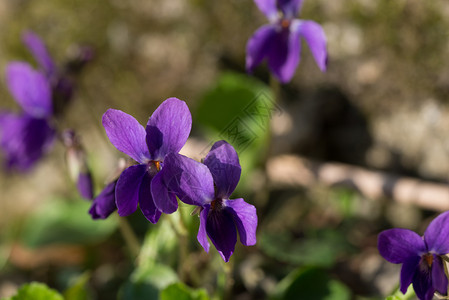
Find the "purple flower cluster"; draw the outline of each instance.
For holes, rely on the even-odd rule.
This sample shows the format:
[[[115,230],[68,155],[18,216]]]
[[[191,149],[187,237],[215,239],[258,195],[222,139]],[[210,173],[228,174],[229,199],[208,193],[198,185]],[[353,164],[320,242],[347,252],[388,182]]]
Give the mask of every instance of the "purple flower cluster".
[[[446,295],[448,286],[448,280],[445,274],[442,256],[449,254],[449,212],[444,212],[431,222],[422,237],[412,231],[405,229],[392,229],[381,232],[378,237],[378,248],[379,252],[387,261],[397,264],[402,264],[400,279],[400,291],[405,294],[409,285],[412,283],[416,294],[420,300],[431,300],[435,292]]]
[[[242,199],[230,200],[229,198],[236,187],[240,177],[241,170],[237,153],[231,145],[222,140],[214,144],[203,164],[195,161],[178,153],[189,137],[192,121],[190,112],[185,102],[175,98],[169,98],[158,107],[149,119],[145,129],[133,117],[119,110],[109,109],[103,116],[103,125],[110,141],[117,149],[131,157],[137,164],[130,166],[123,171],[119,177],[108,185],[93,202],[90,213],[94,219],[107,218],[117,207],[119,216],[126,216],[136,211],[138,205],[146,218],[154,224],[158,221],[162,213],[170,214],[176,211],[178,207],[177,197],[186,204],[197,206],[201,208],[198,240],[205,250],[209,250],[207,235],[227,263],[234,250],[238,230],[241,242],[245,245],[254,245],[256,241],[257,216],[255,207],[247,203]]]
[[[23,36],[23,42],[38,63],[39,69],[34,69],[29,63],[16,61],[9,63],[6,69],[6,82],[10,93],[21,107],[22,111],[18,113],[4,111],[0,111],[0,149],[3,154],[6,166],[10,170],[26,171],[32,167],[51,147],[55,139],[57,130],[54,121],[55,117],[64,109],[71,98],[73,93],[73,85],[66,72],[57,69],[55,64],[42,40],[35,34],[27,31]],[[91,59],[90,55],[82,60],[86,62]]]
[[[4,157],[5,165],[8,170],[26,171],[33,167],[38,160],[51,149],[58,131],[55,121],[65,110],[73,95],[74,85],[70,76],[79,72],[86,63],[92,59],[93,53],[91,49],[86,47],[79,48],[78,56],[71,60],[63,70],[58,69],[42,40],[35,34],[29,31],[23,34],[23,42],[37,62],[39,67],[36,71],[29,63],[16,61],[9,63],[6,69],[6,83],[11,94],[22,109],[19,113],[0,111],[0,150]],[[67,149],[67,160],[73,178],[81,195],[85,198],[92,199],[93,195],[92,179],[86,164],[85,154],[73,131],[66,131],[60,135]],[[66,67],[74,64],[79,67],[75,69]]]
[[[306,40],[320,70],[325,72],[327,63],[326,36],[321,26],[317,22],[298,19],[295,18],[301,7],[303,0],[254,0],[260,11],[266,15],[270,23],[259,28],[249,40],[247,44],[246,69],[251,72],[266,58],[268,62],[268,66],[273,75],[282,83],[289,82],[293,76],[300,60],[301,38]]]

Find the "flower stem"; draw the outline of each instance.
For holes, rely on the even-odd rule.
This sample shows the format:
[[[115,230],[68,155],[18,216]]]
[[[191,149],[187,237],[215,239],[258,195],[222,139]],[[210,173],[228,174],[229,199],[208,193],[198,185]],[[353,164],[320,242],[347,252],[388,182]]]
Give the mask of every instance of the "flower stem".
[[[120,217],[117,216],[119,220],[119,227],[122,235],[133,257],[137,257],[140,251],[141,247],[137,237],[132,229],[132,228],[126,218]]]
[[[269,82],[273,97],[272,101],[274,106],[278,105],[280,101],[280,95],[281,87],[279,81],[272,75],[270,75],[270,79]],[[267,129],[266,150],[264,158],[264,165],[265,165],[273,149],[272,150],[273,135],[272,128],[271,124],[272,120],[270,117],[268,128]]]
[[[272,75],[270,75],[270,79],[269,81],[270,87],[273,93],[273,99],[276,104],[278,104],[280,100],[280,95],[281,87],[279,81]]]
[[[188,248],[187,250],[188,244],[188,239],[187,241],[188,234],[182,215],[181,210],[180,212],[178,208],[179,219],[177,217],[175,221],[176,214],[167,215],[167,218],[170,224],[178,238],[179,244],[179,251],[178,253],[179,257],[178,268],[177,272],[180,279],[183,283],[185,280],[185,265],[183,265],[187,262]],[[179,223],[175,223],[176,220]]]
[[[233,261],[229,261],[229,262],[224,264],[223,269],[224,267],[225,279],[223,292],[223,296],[222,299],[227,300],[231,299],[231,294],[234,283],[234,280],[232,275],[233,267]]]

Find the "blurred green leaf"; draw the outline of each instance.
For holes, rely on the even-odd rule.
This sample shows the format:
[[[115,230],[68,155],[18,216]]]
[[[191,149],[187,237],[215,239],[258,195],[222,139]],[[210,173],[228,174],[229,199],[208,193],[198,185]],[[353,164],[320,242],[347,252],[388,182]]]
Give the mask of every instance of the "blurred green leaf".
[[[142,272],[146,277],[148,270],[152,270],[153,267],[161,262],[165,262],[170,263],[176,255],[178,250],[177,246],[178,244],[178,239],[168,219],[169,218],[173,218],[175,219],[179,212],[176,212],[174,217],[167,215],[163,217],[164,219],[159,222],[148,231],[143,242],[137,263],[137,267],[134,273],[135,278],[139,279]]]
[[[160,297],[161,300],[174,300],[172,299],[181,300],[206,300],[210,299],[205,289],[199,289],[195,290],[191,288],[180,282],[171,285],[166,288],[161,292]]]
[[[178,245],[178,241],[177,236],[169,220],[175,222],[179,219],[178,211],[172,215],[166,215],[155,225],[150,228],[145,237],[137,262],[137,266],[129,280],[121,289],[120,298],[125,300],[130,299],[144,300],[159,299],[159,292],[179,280],[177,274],[169,265],[177,257]]]
[[[297,265],[310,265],[326,267],[332,266],[339,255],[349,250],[350,246],[342,233],[332,230],[324,230],[307,234],[304,238],[300,239],[295,238],[286,232],[278,233],[264,233],[259,236],[259,246],[263,252],[272,257],[281,261],[291,263]]]
[[[195,121],[203,126],[209,139],[212,143],[223,139],[233,145],[239,155],[243,173],[241,178],[244,180],[253,167],[257,165],[265,155],[266,144],[268,140],[270,131],[270,121],[273,115],[277,113],[281,113],[281,110],[277,107],[273,98],[273,94],[267,85],[257,79],[238,73],[227,72],[221,75],[214,87],[204,94],[194,116]],[[201,153],[204,157],[209,150],[209,147]]]
[[[155,299],[159,299],[159,292],[171,284],[177,282],[178,278],[176,272],[169,267],[161,264],[154,264],[144,269],[138,268],[127,283],[122,287],[119,299],[148,300]]]
[[[133,274],[133,282],[142,282],[151,283],[152,285],[160,290],[177,281],[178,279],[176,272],[168,266],[161,264],[155,264],[148,268],[144,269],[140,269],[138,273]]]
[[[35,282],[31,283],[22,285],[18,291],[16,295],[9,298],[3,298],[3,300],[65,300],[57,291],[50,288],[44,284]]]
[[[68,201],[61,199],[56,199],[42,204],[40,207],[25,223],[21,238],[25,245],[29,247],[37,247],[51,244],[60,243],[81,244],[94,243],[106,238],[114,231],[117,225],[116,221],[112,217],[106,220],[93,221],[88,213],[91,203],[84,200],[79,199],[72,201]]]
[[[64,292],[64,296],[65,300],[85,300],[89,299],[89,294],[87,288],[87,284],[90,278],[90,274],[88,273],[84,273],[76,279],[75,283],[69,288]]]
[[[151,284],[142,282],[141,283],[137,283],[129,281],[123,285],[118,295],[118,299],[126,300],[130,299],[137,300],[159,300],[159,290]]]
[[[399,290],[399,286],[397,289],[394,293],[393,295],[387,297],[386,300],[407,300],[412,299],[415,297],[415,293],[412,285],[410,285],[407,290],[406,293],[407,294],[401,294],[403,293]]]
[[[331,278],[325,270],[314,268],[301,268],[292,272],[279,283],[270,299],[275,300],[289,300],[304,299],[327,300],[347,300],[351,299],[351,294],[348,288],[340,282]]]
[[[200,100],[200,103],[194,116],[198,122],[205,126],[212,128],[220,132],[226,128],[233,119],[242,113],[249,112],[252,104],[257,104],[258,97],[264,94],[268,99],[263,100],[271,100],[273,97],[268,86],[254,78],[249,77],[245,75],[237,73],[228,72],[222,74],[219,78],[215,86],[205,93]],[[241,114],[241,118],[248,117],[248,115]],[[262,103],[269,105],[273,103]],[[265,117],[269,119],[269,114]]]

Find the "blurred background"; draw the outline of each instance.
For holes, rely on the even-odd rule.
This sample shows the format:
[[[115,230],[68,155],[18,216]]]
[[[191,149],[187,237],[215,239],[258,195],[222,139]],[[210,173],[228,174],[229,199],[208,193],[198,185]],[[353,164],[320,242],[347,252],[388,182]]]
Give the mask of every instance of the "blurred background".
[[[289,158],[312,162],[319,167],[333,161],[373,173],[424,180],[445,189],[449,173],[449,7],[444,0],[305,0],[300,17],[321,23],[328,39],[329,64],[326,74],[319,71],[307,46],[303,44],[300,64],[291,83],[282,86],[277,100],[269,85],[269,72],[264,63],[252,76],[245,75],[245,43],[257,28],[268,22],[251,0],[206,1],[206,0],[0,0],[0,70],[13,60],[34,62],[20,38],[26,29],[41,36],[55,60],[61,66],[72,57],[77,45],[88,45],[94,49],[95,57],[78,77],[75,97],[59,126],[75,129],[82,139],[94,175],[96,195],[116,168],[117,159],[124,156],[109,143],[101,125],[101,116],[109,107],[126,111],[144,125],[153,111],[165,98],[176,97],[188,103],[194,119],[192,137],[182,152],[200,160],[214,141],[225,138],[238,149],[244,173],[233,198],[243,197],[258,208],[258,242],[255,247],[243,247],[239,243],[230,264],[224,265],[214,248],[206,255],[195,239],[198,219],[189,215],[191,207],[181,207],[189,234],[187,256],[176,258],[179,242],[171,226],[149,224],[139,212],[127,218],[145,250],[136,261],[125,244],[116,213],[106,220],[92,221],[87,213],[90,203],[79,198],[68,176],[64,158],[65,149],[59,142],[28,174],[0,172],[0,298],[13,295],[21,284],[38,280],[66,294],[66,299],[154,299],[161,289],[178,280],[194,289],[201,288],[196,299],[207,299],[203,292],[219,299],[380,299],[397,289],[400,266],[387,263],[377,253],[377,233],[393,227],[406,227],[421,234],[438,211],[449,208],[449,198],[434,199],[437,204],[395,199],[395,195],[387,191],[366,195],[363,188],[334,186],[315,173],[315,180],[285,181],[283,166],[291,166]],[[0,110],[18,111],[19,107],[6,88],[4,71],[0,74]],[[249,113],[255,102],[267,104],[269,109],[262,114]],[[231,132],[235,126],[246,131],[237,137]],[[70,292],[85,298],[70,298]],[[269,162],[276,158],[276,169]]]

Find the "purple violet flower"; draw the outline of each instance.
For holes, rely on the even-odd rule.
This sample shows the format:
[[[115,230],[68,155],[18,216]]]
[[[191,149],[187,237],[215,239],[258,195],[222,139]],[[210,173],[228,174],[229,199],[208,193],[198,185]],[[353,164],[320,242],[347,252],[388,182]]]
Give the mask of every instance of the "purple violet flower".
[[[307,20],[295,19],[302,5],[303,0],[254,0],[259,9],[266,15],[270,22],[270,24],[265,25],[258,29],[249,40],[247,44],[246,67],[247,71],[251,72],[261,63],[263,59],[267,58],[269,68],[275,77],[283,83],[289,82],[293,76],[300,60],[301,38],[306,40],[320,70],[325,72],[327,63],[326,38],[323,28],[316,22]]]
[[[169,194],[166,187],[161,183],[159,172],[167,166],[165,159],[166,155],[179,152],[187,140],[190,133],[192,121],[190,112],[185,102],[175,98],[168,98],[157,108],[149,119],[145,130],[132,116],[118,110],[110,109],[103,115],[102,122],[111,143],[120,151],[128,155],[139,163],[124,170],[117,181],[115,197],[119,216],[126,216],[134,212],[139,204],[141,211],[150,222],[157,223],[162,211],[168,213],[176,211],[178,205],[174,194]],[[167,202],[157,201],[160,194],[166,195]]]
[[[203,164],[182,155],[171,153],[165,158],[166,166],[161,172],[161,178],[166,186],[178,196],[181,201],[191,205],[196,205],[201,208],[200,217],[200,225],[197,239],[207,253],[210,247],[207,237],[211,240],[226,263],[233,253],[237,239],[237,229],[243,245],[248,246],[255,245],[256,241],[257,216],[255,207],[245,202],[243,198],[235,199],[229,199],[240,179],[241,171],[238,155],[232,146],[223,140],[214,144],[205,159]]]
[[[35,70],[28,64],[21,62],[12,62],[7,66],[6,75],[7,86],[10,92],[16,101],[22,108],[23,112],[18,114],[9,112],[0,112],[0,147],[5,157],[7,169],[17,169],[23,171],[28,169],[47,152],[53,143],[55,136],[55,131],[51,123],[52,111],[51,92],[50,85],[44,74]]]
[[[446,295],[448,286],[448,280],[445,275],[443,263],[441,256],[449,253],[449,211],[441,214],[431,222],[425,232],[423,237],[410,230],[397,228],[384,231],[379,234],[378,239],[378,248],[379,252],[387,261],[397,264],[402,263],[400,282],[400,291],[405,294],[409,285],[412,283],[416,294],[420,300],[431,300],[436,291],[443,295]]]

